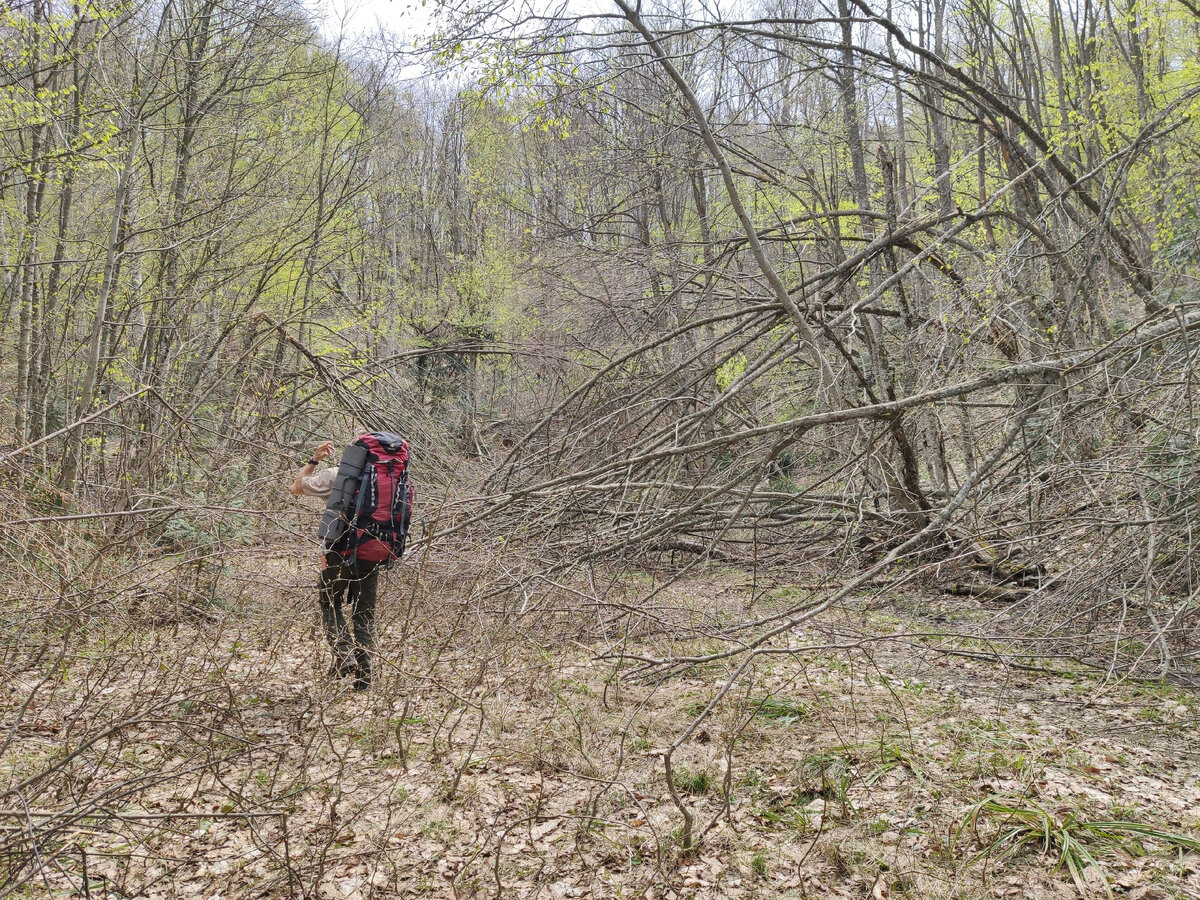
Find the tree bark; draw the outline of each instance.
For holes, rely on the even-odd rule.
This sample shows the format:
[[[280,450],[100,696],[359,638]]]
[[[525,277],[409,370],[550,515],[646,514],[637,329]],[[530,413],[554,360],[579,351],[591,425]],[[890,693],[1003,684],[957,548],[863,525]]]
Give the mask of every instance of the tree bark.
[[[100,366],[102,337],[110,299],[117,276],[122,229],[127,193],[132,179],[137,141],[136,134],[130,134],[126,157],[116,185],[102,281],[97,294],[96,306],[85,364],[85,370],[75,414],[75,421],[85,418],[93,405]],[[64,493],[73,493],[78,472],[81,466],[83,443],[83,425],[69,432],[59,484]]]

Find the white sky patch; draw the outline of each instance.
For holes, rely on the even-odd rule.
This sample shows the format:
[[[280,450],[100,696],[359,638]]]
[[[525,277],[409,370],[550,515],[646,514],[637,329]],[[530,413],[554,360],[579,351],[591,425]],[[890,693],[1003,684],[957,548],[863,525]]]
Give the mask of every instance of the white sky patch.
[[[433,30],[437,0],[301,0],[319,24],[322,34],[329,38],[341,35],[353,39],[369,38],[377,35],[382,30],[410,44],[416,39],[426,36]],[[554,15],[587,17],[599,14],[617,14],[617,7],[609,0],[512,0],[507,8],[497,7],[498,22],[525,20],[531,17]]]
[[[329,38],[341,35],[353,40],[377,36],[381,30],[408,43],[429,33],[433,26],[434,2],[418,0],[306,0],[306,5],[319,25],[322,34]]]

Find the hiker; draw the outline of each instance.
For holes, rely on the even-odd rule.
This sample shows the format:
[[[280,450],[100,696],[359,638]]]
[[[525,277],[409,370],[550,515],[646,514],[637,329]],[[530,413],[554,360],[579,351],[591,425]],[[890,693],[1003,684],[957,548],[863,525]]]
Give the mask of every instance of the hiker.
[[[337,471],[336,467],[327,468],[318,473],[316,469],[320,462],[333,454],[335,445],[332,441],[327,441],[315,449],[309,460],[300,471],[289,491],[295,496],[314,496],[327,498],[330,494]]]
[[[413,496],[407,475],[408,448],[405,440],[386,432],[363,435],[344,450],[341,466],[316,470],[322,461],[333,455],[335,445],[328,441],[317,447],[289,489],[292,494],[327,498],[327,506],[321,525],[323,564],[319,582],[319,604],[325,635],[333,654],[330,677],[351,677],[356,692],[370,687],[379,570],[402,557]],[[367,487],[360,497],[359,483]]]

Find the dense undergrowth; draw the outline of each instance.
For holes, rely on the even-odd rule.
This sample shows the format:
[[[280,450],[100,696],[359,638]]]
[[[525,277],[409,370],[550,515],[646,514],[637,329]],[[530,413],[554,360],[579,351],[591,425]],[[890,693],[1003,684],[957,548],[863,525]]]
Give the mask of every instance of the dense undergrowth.
[[[312,597],[316,565],[305,543],[286,554],[246,546],[129,558],[53,523],[40,525],[45,551],[5,582],[3,834],[3,891],[34,896],[92,891],[94,896],[491,896],[912,896],[917,897],[1068,896],[1106,890],[1137,897],[1187,896],[1194,892],[1200,801],[1187,737],[1198,719],[1194,697],[1182,686],[1123,677],[1054,653],[1033,652],[1011,605],[950,596],[911,578],[858,594],[743,670],[736,659],[697,665],[674,677],[637,673],[643,659],[700,656],[722,647],[724,630],[752,616],[777,614],[814,590],[832,590],[838,576],[786,574],[713,566],[676,578],[671,570],[594,567],[590,577],[513,593],[513,551],[460,544],[417,550],[385,577],[377,685],[365,696],[329,679]],[[675,743],[669,784],[663,750]]]

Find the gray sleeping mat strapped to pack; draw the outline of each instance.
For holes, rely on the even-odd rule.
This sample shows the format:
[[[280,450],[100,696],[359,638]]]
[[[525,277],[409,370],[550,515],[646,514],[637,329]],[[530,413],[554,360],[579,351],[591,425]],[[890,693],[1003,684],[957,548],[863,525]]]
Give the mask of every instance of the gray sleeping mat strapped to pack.
[[[368,454],[368,449],[357,444],[350,444],[343,452],[337,474],[319,526],[318,534],[326,551],[333,549],[347,531],[354,513],[358,490]]]

